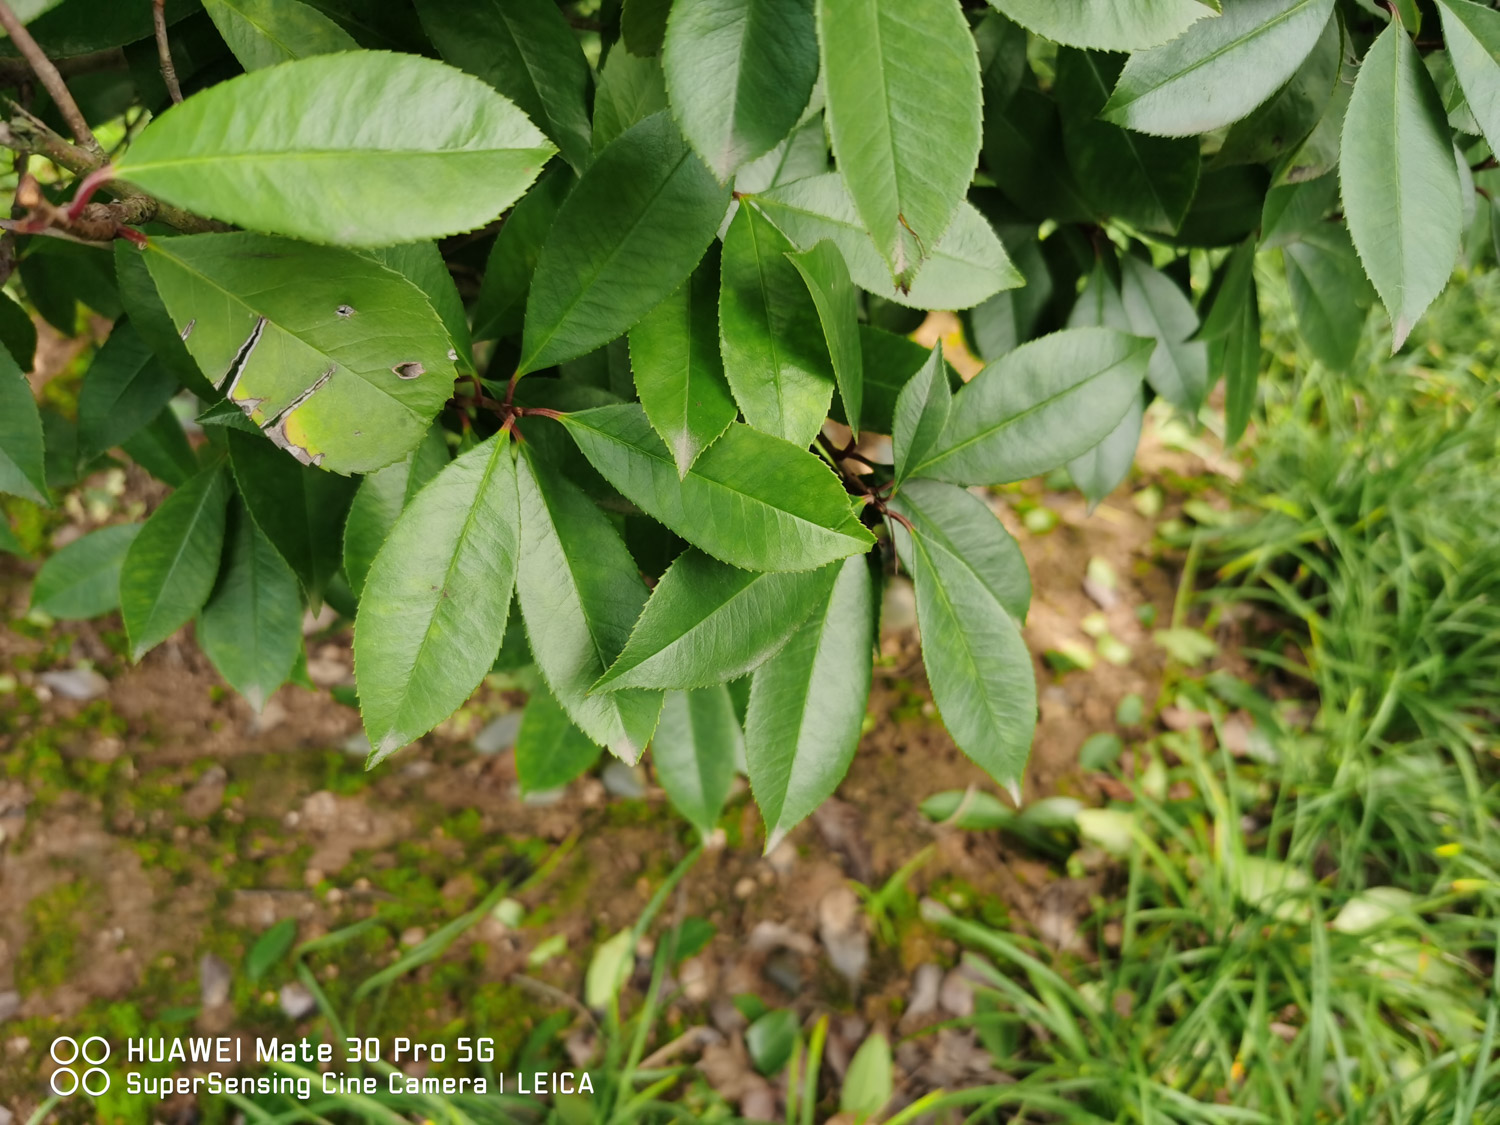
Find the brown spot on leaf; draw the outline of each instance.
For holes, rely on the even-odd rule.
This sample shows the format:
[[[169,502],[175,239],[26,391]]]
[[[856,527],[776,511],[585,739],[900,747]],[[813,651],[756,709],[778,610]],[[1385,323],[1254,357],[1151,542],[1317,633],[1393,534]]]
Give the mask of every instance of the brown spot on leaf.
[[[397,364],[392,369],[397,376],[404,380],[414,379],[425,373],[425,368],[420,362],[410,361]]]

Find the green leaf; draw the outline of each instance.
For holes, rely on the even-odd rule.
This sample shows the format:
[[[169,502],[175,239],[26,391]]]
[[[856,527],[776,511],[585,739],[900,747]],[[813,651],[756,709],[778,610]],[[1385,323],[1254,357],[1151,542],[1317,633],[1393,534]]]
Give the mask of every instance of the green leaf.
[[[1254,407],[1260,363],[1260,325],[1257,290],[1254,275],[1255,242],[1250,240],[1239,246],[1222,267],[1222,278],[1199,337],[1210,341],[1210,370],[1223,373],[1225,380],[1226,444],[1233,444],[1243,435]]]
[[[1466,0],[1438,0],[1445,44],[1469,107],[1492,149],[1500,144],[1500,13],[1486,5]]]
[[[622,39],[630,53],[640,56],[657,56],[662,50],[673,0],[621,0],[619,20]]]
[[[1359,70],[1344,123],[1340,177],[1347,225],[1360,258],[1392,321],[1394,351],[1401,347],[1417,320],[1446,285],[1459,253],[1462,225],[1459,179],[1443,105],[1415,48],[1400,25],[1393,22],[1372,45]]]
[[[1352,68],[1344,67],[1321,116],[1308,135],[1280,162],[1275,172],[1274,183],[1278,185],[1304,183],[1326,175],[1338,165],[1340,155],[1342,131],[1353,89],[1353,80],[1348,73]]]
[[[1056,101],[1031,85],[1023,85],[1001,105],[991,93],[986,102],[984,150],[986,166],[999,189],[1026,217],[1038,223],[1048,220],[1071,223],[1093,221],[1096,217],[1065,157],[1062,121]]]
[[[561,420],[591,464],[632,503],[707,553],[735,566],[753,570],[810,570],[869,548],[874,539],[858,520],[849,497],[825,463],[807,451],[742,424],[733,424],[696,462],[685,478],[679,478],[671,453],[653,431],[639,405],[604,406],[567,415]]]
[[[270,927],[261,934],[246,955],[244,968],[246,979],[252,983],[259,982],[265,974],[288,954],[295,943],[297,932],[297,922],[292,919],[283,919]]]
[[[38,573],[31,592],[31,607],[42,611],[59,620],[73,620],[97,617],[118,608],[120,600],[120,574],[126,553],[143,526],[138,522],[107,527],[87,534],[63,547],[46,560]]]
[[[1140,132],[1185,137],[1213,131],[1246,117],[1291,79],[1317,43],[1332,15],[1334,0],[1236,0],[1219,17],[1198,22],[1177,39],[1158,47],[1131,55],[1102,114],[1107,120]]]
[[[895,478],[898,487],[908,477],[911,467],[922,462],[939,444],[950,415],[952,396],[948,384],[940,341],[922,366],[903,388],[897,398],[894,416],[893,443]]]
[[[659,60],[655,57],[643,58],[626,50],[610,52],[600,72],[598,86],[594,101],[592,146],[596,154],[630,128],[648,117],[669,108],[665,80]]]
[[[1298,240],[1320,227],[1339,206],[1339,189],[1336,177],[1326,176],[1309,182],[1273,187],[1267,194],[1263,209],[1259,247],[1263,249],[1280,248]]]
[[[25,557],[27,553],[23,545],[15,535],[6,519],[0,518],[0,552],[8,553],[21,557]]]
[[[1065,119],[1062,134],[1063,147],[1076,184],[1093,211],[1121,219],[1149,232],[1173,233],[1181,225],[1197,190],[1201,160],[1197,138],[1172,139],[1146,136],[1097,119],[1123,62],[1119,57],[1063,47],[1058,53],[1055,92]]]
[[[85,54],[106,48],[122,46],[152,35],[153,21],[150,6],[119,3],[115,0],[68,0],[66,8],[50,6],[28,29],[46,54],[53,58]],[[167,23],[171,25],[199,7],[193,0],[168,0],[164,13]],[[9,41],[2,41],[5,55],[17,54],[15,47]]]
[[[1374,293],[1360,266],[1345,226],[1325,224],[1282,248],[1288,290],[1300,334],[1318,360],[1334,370],[1345,371],[1352,369]]]
[[[788,252],[795,250],[790,241],[753,207],[740,206],[725,234],[719,300],[719,326],[725,377],[748,424],[804,448],[813,441],[827,416],[833,393],[834,371],[816,307],[808,301],[808,287]]]
[[[0,492],[9,493],[43,504],[49,503],[45,476],[43,431],[38,407],[28,380],[9,353],[0,349]]]
[[[477,297],[472,310],[472,339],[485,340],[519,335],[523,329],[526,300],[541,251],[563,201],[576,181],[566,166],[558,165],[548,170],[507,216],[491,250]]]
[[[234,224],[319,242],[370,247],[440,237],[482,226],[518,200],[556,148],[510,102],[479,81],[439,62],[412,55],[356,51],[302,59],[228,80],[201,91],[151,122],[115,166],[119,176],[169,203]]]
[[[560,208],[532,278],[519,371],[526,373],[583,355],[624,333],[687,278],[716,234],[730,196],[687,145],[666,113],[658,113],[633,126],[602,151]]]
[[[338,529],[343,528],[359,482],[303,465],[287,457],[260,436],[230,429],[226,434],[234,476],[252,518],[290,566],[315,607],[321,603],[323,592],[342,564],[342,541]]]
[[[1038,325],[1059,293],[1034,227],[1028,228],[1025,235],[1012,249],[1016,263],[1026,279],[1024,287],[999,293],[963,316],[965,332],[977,357],[988,362],[998,358],[1032,337]]]
[[[894,1091],[893,1061],[889,1042],[880,1032],[873,1032],[861,1044],[849,1064],[840,1095],[839,1111],[852,1117],[854,1125],[860,1125],[880,1112],[890,1100]]]
[[[350,35],[325,15],[299,0],[203,0],[204,8],[244,69],[250,71],[309,56],[356,49],[358,45]]]
[[[356,620],[354,644],[355,670],[364,725],[372,746],[371,767],[429,730],[463,704],[492,666],[501,647],[514,584],[519,546],[519,510],[515,464],[507,435],[500,434],[476,446],[445,467],[400,515],[369,570]]]
[[[811,96],[819,68],[812,0],[704,0],[698,3],[677,5],[668,20],[661,60],[673,111],[687,139],[721,181],[727,181],[740,166],[772,150],[796,125]]]
[[[822,110],[807,116],[786,139],[762,157],[742,167],[734,177],[735,190],[742,194],[754,194],[776,186],[827,173],[829,169],[829,152]],[[882,263],[881,272],[889,279]]]
[[[1030,342],[992,364],[962,388],[954,399],[950,422],[938,447],[911,469],[911,474],[967,485],[1006,483],[1046,472],[1092,448],[1115,428],[1139,391],[1155,342],[1101,328],[1070,329]]]
[[[827,114],[834,153],[858,212],[900,289],[907,289],[950,226],[966,194],[977,161],[981,140],[981,89],[976,47],[960,6],[952,0],[907,0],[897,5],[874,0],[817,0],[818,31]]]
[[[78,402],[78,439],[80,456],[88,460],[109,449],[120,445],[155,417],[178,389],[178,380],[158,360],[127,318],[116,323],[85,374]]]
[[[620,655],[647,600],[648,590],[628,550],[606,515],[578,487],[524,449],[518,468],[521,515],[521,554],[517,574],[517,593],[532,651],[541,674],[571,719],[593,740],[630,764],[638,761],[655,728],[663,701],[659,691],[623,691],[589,694],[593,686]]]
[[[1194,414],[1202,404],[1208,388],[1207,346],[1193,338],[1199,328],[1199,319],[1188,297],[1169,276],[1132,254],[1125,254],[1121,262],[1121,299],[1131,334],[1156,340],[1157,344],[1147,369],[1146,379],[1163,398],[1189,414]]]
[[[582,170],[591,160],[591,130],[587,110],[590,79],[589,66],[577,38],[562,11],[549,0],[415,0],[424,30],[445,61],[484,80],[516,104],[558,147],[563,156],[575,169]]]
[[[719,256],[712,248],[693,275],[637,324],[629,333],[630,358],[635,387],[649,421],[671,450],[680,476],[685,476],[702,451],[713,443],[736,418],[738,411],[727,382],[720,353],[718,304]]]
[[[652,742],[652,757],[658,780],[675,808],[706,837],[716,826],[733,780],[736,762],[744,756],[743,737],[728,690],[722,684],[694,690],[668,692],[662,711],[660,725]]]
[[[799,1030],[798,1018],[792,1010],[783,1008],[767,1012],[754,1021],[746,1031],[745,1041],[751,1060],[762,1075],[769,1077],[776,1075],[787,1065],[796,1047]]]
[[[1016,621],[1025,622],[1031,598],[1031,581],[1021,549],[982,500],[961,488],[935,481],[913,480],[901,487],[891,506],[910,521],[929,555],[946,557],[945,568],[955,571],[967,571]],[[908,553],[901,553],[901,561],[910,568],[914,563]],[[906,548],[900,539],[896,545],[905,552]]]
[[[17,362],[24,372],[34,367],[37,344],[37,330],[32,318],[11,294],[0,291],[0,344]]]
[[[416,449],[407,458],[363,478],[350,505],[343,536],[343,558],[344,574],[351,591],[358,597],[376,555],[401,513],[411,501],[449,462],[449,451],[440,426],[434,426]]]
[[[863,224],[841,174],[827,173],[769,189],[754,197],[755,207],[775,224],[799,249],[809,249],[823,239],[831,239],[842,252],[854,283],[867,292],[912,308],[955,310],[973,307],[1003,289],[1024,283],[988,222],[969,202],[961,203],[950,226],[908,289],[898,289]]]
[[[1328,20],[1315,46],[1288,83],[1266,103],[1231,128],[1215,158],[1216,165],[1236,163],[1276,163],[1298,148],[1326,113],[1340,79],[1344,52],[1343,31],[1339,20],[1335,17]]]
[[[1115,429],[1093,448],[1068,463],[1067,468],[1075,484],[1089,502],[1090,512],[1126,479],[1133,464],[1143,425],[1144,403],[1139,400],[1125,415]]]
[[[194,617],[212,594],[225,532],[226,509],[231,490],[227,472],[220,465],[204,471],[173,492],[149,518],[127,550],[120,577],[120,605],[133,660],[138,659]]]
[[[857,437],[860,428],[863,387],[862,361],[858,334],[859,300],[843,257],[834,241],[822,241],[805,251],[786,255],[800,274],[813,300],[836,378],[847,424]]]
[[[444,325],[455,355],[450,352],[450,358],[459,364],[461,374],[476,371],[467,313],[453,277],[436,243],[430,241],[407,243],[364,251],[362,255],[375,261],[410,281],[421,290]]]
[[[515,744],[515,763],[518,781],[523,795],[561,788],[592,768],[601,754],[601,747],[575,725],[543,682],[530,692]]]
[[[893,434],[897,401],[901,392],[928,359],[930,350],[905,337],[863,323],[859,330],[864,378],[864,424],[869,431],[880,434]],[[843,420],[835,410],[837,420]]]
[[[179,487],[199,471],[201,466],[171,405],[163,408],[152,420],[123,443],[122,450],[134,461],[154,477],[173,487]]]
[[[226,681],[245,698],[256,712],[260,712],[271,695],[288,679],[303,648],[301,624],[303,607],[297,577],[242,505],[232,509],[222,568],[215,589],[199,616],[196,634],[200,646]]]
[[[992,7],[1043,38],[1073,46],[1119,52],[1150,48],[1177,38],[1195,23],[1213,15],[1213,10],[1197,0],[1132,0],[1128,4],[1115,0],[989,0]]]
[[[257,235],[235,233],[152,239],[146,259],[163,301],[201,369],[277,443],[301,460],[340,473],[369,472],[400,459],[421,440],[434,416],[450,396],[456,372],[447,331],[420,288],[361,254]]]
[[[10,6],[15,16],[25,25],[53,8],[57,7],[63,0],[12,0]],[[8,34],[0,29],[0,38],[6,38]]]
[[[837,566],[814,571],[754,573],[719,563],[692,549],[680,555],[659,581],[620,656],[593,687],[615,691],[625,688],[682,689],[708,687],[734,679],[755,669],[778,650],[823,600],[836,579]]]
[[[1067,325],[1068,329],[1085,328],[1106,328],[1123,333],[1130,333],[1130,322],[1121,296],[1118,274],[1118,260],[1112,249],[1107,249],[1100,254],[1069,315]]]
[[[920,527],[914,536],[894,520],[890,532],[915,581],[918,619],[929,683],[940,715],[959,748],[1002,785],[1018,786],[1028,755],[1037,715],[1037,692],[1031,658],[1012,615],[964,557],[933,546]],[[910,504],[910,484],[896,502]]]
[[[831,593],[779,652],[754,671],[745,730],[745,754],[752,790],[766,826],[766,853],[830,796],[846,773],[858,745],[871,684],[875,608],[869,568],[864,557],[852,557],[841,563]]]
[[[162,301],[148,267],[145,256],[135,245],[124,239],[115,242],[115,268],[121,303],[135,330],[161,363],[201,400],[208,401],[215,397],[213,383],[206,378],[189,352],[177,326],[173,322]]]

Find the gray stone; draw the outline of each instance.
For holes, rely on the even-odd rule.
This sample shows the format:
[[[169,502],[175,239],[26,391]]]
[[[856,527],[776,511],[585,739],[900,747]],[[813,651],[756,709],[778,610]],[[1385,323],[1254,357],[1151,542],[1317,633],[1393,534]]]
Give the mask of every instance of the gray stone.
[[[646,794],[646,784],[644,774],[639,766],[632,767],[618,760],[611,760],[604,768],[600,777],[609,795],[624,799],[642,799]]]
[[[279,1004],[284,1014],[292,1020],[298,1020],[312,1014],[316,1009],[316,1001],[312,993],[300,982],[289,982],[281,987],[279,994]]]
[[[496,754],[513,745],[517,736],[521,722],[522,712],[516,711],[501,715],[489,722],[474,739],[473,746],[478,753],[489,755]]]
[[[105,678],[93,669],[84,665],[78,665],[71,669],[46,671],[39,674],[38,679],[57,694],[69,699],[86,702],[97,698],[107,692],[109,684]]]
[[[199,967],[200,989],[200,1001],[203,1008],[215,1008],[227,1002],[229,998],[232,975],[230,967],[222,959],[211,953],[206,953],[201,957]]]

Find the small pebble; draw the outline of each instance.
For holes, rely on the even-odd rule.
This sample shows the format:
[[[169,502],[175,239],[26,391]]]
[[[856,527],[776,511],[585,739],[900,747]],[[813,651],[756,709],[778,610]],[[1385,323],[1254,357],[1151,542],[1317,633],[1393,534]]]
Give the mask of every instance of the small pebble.
[[[38,679],[58,694],[68,699],[85,702],[95,699],[107,692],[109,685],[104,677],[86,665],[80,665],[71,669],[46,671],[39,674]]]
[[[312,1014],[316,1008],[316,1001],[311,992],[300,982],[289,982],[281,987],[278,998],[281,1010],[289,1019],[298,1020]]]
[[[632,767],[618,760],[611,760],[604,768],[601,774],[601,780],[607,792],[613,796],[624,799],[640,799],[646,795],[646,785],[644,773],[639,766]]]
[[[199,964],[200,998],[201,1006],[205,1008],[213,1008],[225,1003],[229,997],[232,975],[230,968],[222,959],[211,953],[207,953],[202,956]]]
[[[492,720],[484,726],[474,739],[473,746],[478,753],[489,755],[496,754],[513,745],[520,727],[522,712],[517,711],[504,714]]]

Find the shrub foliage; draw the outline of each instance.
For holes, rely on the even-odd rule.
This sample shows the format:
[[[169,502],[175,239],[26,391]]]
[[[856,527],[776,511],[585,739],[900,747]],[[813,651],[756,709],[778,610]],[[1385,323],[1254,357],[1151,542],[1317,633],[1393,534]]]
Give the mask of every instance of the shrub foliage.
[[[632,763],[648,749],[677,807],[710,829],[738,768],[746,769],[772,841],[812,811],[848,770],[864,722],[882,582],[898,567],[911,575],[935,703],[958,745],[1003,785],[1017,785],[1033,734],[1036,682],[1021,632],[1031,588],[1020,551],[982,500],[969,492],[1065,467],[1095,502],[1127,474],[1152,396],[1194,417],[1221,376],[1226,436],[1237,440],[1254,414],[1260,350],[1256,257],[1279,251],[1306,348],[1334,370],[1353,362],[1369,306],[1383,304],[1398,348],[1489,218],[1475,211],[1500,121],[1500,13],[1472,0],[989,0],[487,0],[171,0],[162,7],[105,0],[9,0],[4,74],[23,99],[0,139],[23,158],[7,255],[31,308],[71,335],[80,303],[115,323],[83,379],[75,416],[38,406],[22,374],[35,343],[23,314],[0,315],[0,489],[43,504],[119,448],[175,490],[140,527],[97,531],[56,554],[38,576],[34,604],[58,618],[120,610],[135,658],[187,623],[224,678],[256,704],[300,671],[302,609],[326,601],[353,618],[357,689],[375,764],[458,709],[492,668],[535,664],[540,679],[533,737],[521,736],[521,775],[555,782],[595,744]],[[989,365],[969,383],[907,337],[929,309],[961,311],[970,345]]]

